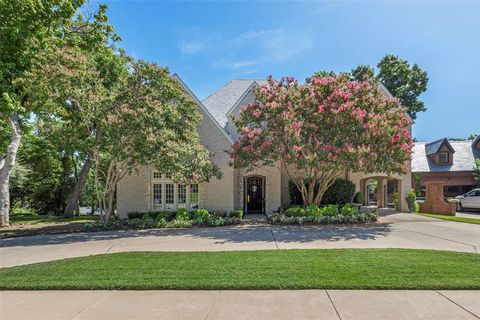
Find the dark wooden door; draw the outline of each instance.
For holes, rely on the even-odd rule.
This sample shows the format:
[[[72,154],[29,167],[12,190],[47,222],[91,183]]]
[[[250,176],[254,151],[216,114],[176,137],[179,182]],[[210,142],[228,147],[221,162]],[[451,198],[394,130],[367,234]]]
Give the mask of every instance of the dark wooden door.
[[[264,198],[263,191],[263,182],[262,178],[258,177],[251,177],[247,179],[247,213],[263,213],[263,202]]]

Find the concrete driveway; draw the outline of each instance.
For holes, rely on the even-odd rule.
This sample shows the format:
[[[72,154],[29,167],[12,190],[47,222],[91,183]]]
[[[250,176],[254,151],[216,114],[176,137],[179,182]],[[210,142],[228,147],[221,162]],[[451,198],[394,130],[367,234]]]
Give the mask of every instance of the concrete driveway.
[[[200,320],[241,319],[273,319],[277,320],[304,319],[342,320],[427,319],[435,320],[472,319],[480,319],[480,291],[425,291],[327,290],[270,290],[268,291],[16,291],[0,292],[0,316],[2,320],[44,320],[97,319],[101,320],[112,319],[158,319],[167,320],[171,319]]]
[[[205,251],[254,250],[344,248],[406,248],[443,250],[480,253],[480,225],[469,224],[436,219],[411,214],[397,213],[381,217],[379,223],[362,226],[272,226],[264,224],[245,225],[216,228],[164,229],[141,231],[129,231],[52,235],[4,239],[0,240],[0,267],[20,265],[89,255],[130,251]]]

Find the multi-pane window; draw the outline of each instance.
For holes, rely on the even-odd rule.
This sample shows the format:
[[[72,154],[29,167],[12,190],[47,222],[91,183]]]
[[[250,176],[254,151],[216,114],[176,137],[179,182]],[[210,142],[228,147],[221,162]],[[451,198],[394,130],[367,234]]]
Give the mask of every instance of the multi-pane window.
[[[166,210],[173,210],[174,208],[174,184],[170,183],[166,183],[168,184],[165,184],[165,198]]]
[[[172,174],[165,174],[165,178],[168,180],[171,180],[172,178]]]
[[[186,208],[187,198],[187,188],[185,184],[179,184],[178,187],[178,208]]]
[[[154,210],[158,210],[162,208],[162,184],[156,183],[154,184],[153,185],[153,208]]]
[[[190,187],[190,208],[193,209],[198,209],[199,197],[198,188],[198,184],[191,184]]]
[[[438,154],[439,158],[439,163],[444,164],[449,163],[449,153],[447,152],[441,152]]]
[[[191,210],[199,209],[199,188],[198,184],[175,184],[171,179],[171,175],[163,174],[159,172],[153,171],[151,175],[151,209],[158,211],[171,211],[183,208]]]

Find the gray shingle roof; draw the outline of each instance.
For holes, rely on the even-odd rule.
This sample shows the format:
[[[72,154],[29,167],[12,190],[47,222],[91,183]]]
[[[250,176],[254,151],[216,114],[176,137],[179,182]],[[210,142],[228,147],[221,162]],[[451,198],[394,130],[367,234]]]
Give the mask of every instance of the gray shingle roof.
[[[449,143],[455,152],[453,156],[453,165],[436,164],[427,158],[427,150],[426,145],[430,143],[420,142],[416,142],[413,149],[411,166],[412,172],[438,172],[461,171],[471,171],[476,170],[475,158],[480,158],[480,151],[472,147],[472,141],[450,141]],[[440,141],[440,145],[443,140],[442,138]],[[437,141],[435,141],[436,146]]]
[[[444,144],[453,152],[455,152],[455,151],[449,142],[446,138],[444,138],[428,143],[425,144],[425,151],[427,156],[430,155],[437,153],[441,146]]]
[[[244,94],[247,90],[253,83],[257,83],[259,85],[264,85],[266,82],[266,80],[253,79],[243,79],[241,80],[233,80],[229,82],[221,88],[203,100],[203,104],[212,115],[222,127],[226,127],[225,126],[228,120],[227,115],[228,112],[237,102]]]

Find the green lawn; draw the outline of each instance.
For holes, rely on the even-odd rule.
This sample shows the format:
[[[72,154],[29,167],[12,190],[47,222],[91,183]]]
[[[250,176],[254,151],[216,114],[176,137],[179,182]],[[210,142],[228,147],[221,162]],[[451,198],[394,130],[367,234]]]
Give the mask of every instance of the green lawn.
[[[470,218],[453,216],[441,215],[436,214],[418,213],[418,214],[429,217],[446,220],[459,222],[475,224],[480,224],[480,219]]]
[[[392,249],[327,249],[325,250],[291,250],[212,252],[136,252],[99,255],[24,266],[0,269],[0,289],[315,289],[325,288],[336,289],[480,289],[480,254],[422,250]]]
[[[28,214],[15,214],[10,216],[10,223],[13,225],[39,224],[44,223],[83,223],[91,221],[96,221],[97,217],[89,215],[80,216],[68,218],[61,216],[36,215]]]

